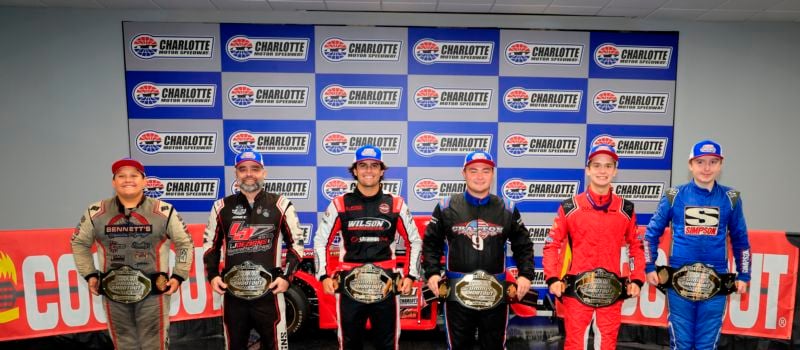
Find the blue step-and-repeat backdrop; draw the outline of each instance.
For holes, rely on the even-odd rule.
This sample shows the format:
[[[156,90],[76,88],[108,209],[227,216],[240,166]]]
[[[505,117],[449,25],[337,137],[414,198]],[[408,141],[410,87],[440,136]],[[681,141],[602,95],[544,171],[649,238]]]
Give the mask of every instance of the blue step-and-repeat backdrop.
[[[268,172],[267,189],[291,198],[306,229],[312,234],[318,217],[333,197],[350,190],[355,184],[347,169],[357,148],[367,143],[382,147],[387,166],[385,190],[404,196],[414,214],[429,215],[440,198],[465,191],[461,170],[464,154],[480,148],[494,155],[498,163],[494,192],[517,203],[541,257],[541,246],[560,201],[584,190],[586,152],[593,143],[614,141],[621,158],[614,191],[635,202],[640,225],[649,220],[663,191],[670,186],[678,33],[670,32],[557,31],[449,28],[126,22],[124,28],[126,91],[131,156],[142,160],[148,171],[147,195],[171,201],[189,222],[204,222],[214,200],[235,192],[233,162],[236,153],[249,146],[264,154]]]

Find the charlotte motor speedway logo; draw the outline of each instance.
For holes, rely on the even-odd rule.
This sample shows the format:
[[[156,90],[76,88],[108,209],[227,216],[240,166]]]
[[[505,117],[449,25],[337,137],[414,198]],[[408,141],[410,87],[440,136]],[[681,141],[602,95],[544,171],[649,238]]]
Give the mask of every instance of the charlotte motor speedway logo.
[[[306,107],[308,102],[308,97],[309,87],[305,86],[253,86],[245,84],[234,84],[228,92],[228,101],[234,106],[239,108],[260,107]]]
[[[592,141],[592,147],[601,144],[609,144],[615,147],[619,158],[636,158],[665,159],[668,143],[668,137],[649,137],[627,136],[615,136],[603,134],[595,137]]]
[[[561,180],[531,180],[515,178],[507,179],[502,186],[502,195],[512,201],[561,201],[570,198],[578,193],[579,181]]]
[[[253,132],[246,130],[239,130],[232,133],[229,139],[229,146],[232,151],[236,153],[240,153],[245,150],[250,149],[260,153],[285,154],[308,154],[311,135],[310,133],[280,132]]]
[[[466,189],[466,183],[462,180],[443,180],[428,178],[421,178],[415,182],[413,189],[415,196],[419,199],[425,201],[435,201],[440,199],[447,198],[455,194],[463,193]]]
[[[402,50],[402,41],[380,40],[356,40],[336,38],[329,38],[324,41],[320,47],[322,57],[331,62],[354,61],[399,61]]]
[[[140,132],[136,139],[136,144],[139,150],[146,154],[171,153],[214,153],[216,144],[217,133],[211,132],[168,132],[149,130]]]
[[[130,48],[132,53],[139,58],[143,59],[160,58],[211,58],[214,45],[214,37],[189,37],[167,36],[155,36],[147,34],[141,34],[134,37],[131,41]]]
[[[533,136],[517,134],[510,134],[504,141],[503,146],[503,150],[508,154],[515,157],[528,156],[577,156],[581,138],[577,136]]]
[[[600,44],[595,50],[594,55],[594,60],[598,66],[606,69],[617,68],[656,68],[665,69],[669,68],[672,54],[672,47],[627,46],[610,43]]]
[[[141,82],[135,86],[131,92],[133,100],[137,105],[143,108],[164,107],[213,107],[215,103],[216,89],[216,85],[210,84],[200,84],[196,85],[186,84],[160,84],[149,82]]]
[[[594,97],[594,106],[596,110],[602,113],[624,112],[647,113],[665,113],[668,105],[669,97],[669,93],[652,93],[630,92],[617,92],[609,90],[601,90],[596,93]]]
[[[474,89],[452,88],[440,88],[428,86],[424,86],[416,90],[414,97],[414,101],[418,108],[427,110],[438,109],[486,109],[490,108],[492,95],[492,89]]]
[[[508,62],[515,65],[536,64],[569,65],[580,65],[583,53],[584,45],[562,44],[528,43],[520,41],[516,41],[509,44],[506,48],[506,58]]]
[[[439,155],[464,155],[477,150],[489,152],[492,141],[492,135],[480,134],[437,134],[429,131],[425,131],[416,135],[413,140],[413,148],[416,153],[421,156],[427,157]]]
[[[505,92],[503,99],[505,107],[512,112],[539,111],[572,112],[576,112],[580,111],[583,91],[579,90],[533,90],[520,87],[513,87]]]
[[[357,185],[356,181],[353,179],[345,179],[337,177],[333,177],[323,180],[321,188],[322,194],[326,199],[331,200],[346,193],[353,191]],[[401,195],[402,180],[398,179],[384,179],[381,183],[383,192],[399,196]]]
[[[431,39],[421,39],[414,45],[413,50],[414,58],[420,63],[424,64],[447,63],[488,64],[493,61],[494,42],[468,41],[443,41]]]
[[[384,154],[398,154],[400,150],[402,135],[398,134],[352,134],[335,131],[325,135],[322,140],[322,146],[325,152],[333,155],[350,154],[354,154],[356,150],[362,146],[369,144],[380,148]]]
[[[182,178],[169,178],[147,177],[145,184],[144,192],[146,196],[157,199],[189,199],[210,200],[217,199],[217,195],[219,190],[219,178],[200,179]]]
[[[236,61],[262,60],[307,61],[309,38],[283,38],[279,37],[271,38],[253,38],[241,35],[237,35],[230,38],[226,44],[226,52],[230,58]]]
[[[320,96],[320,100],[323,106],[331,110],[350,109],[397,109],[400,107],[402,95],[403,87],[385,87],[371,86],[367,87],[345,86],[335,84],[331,84],[322,89]]]

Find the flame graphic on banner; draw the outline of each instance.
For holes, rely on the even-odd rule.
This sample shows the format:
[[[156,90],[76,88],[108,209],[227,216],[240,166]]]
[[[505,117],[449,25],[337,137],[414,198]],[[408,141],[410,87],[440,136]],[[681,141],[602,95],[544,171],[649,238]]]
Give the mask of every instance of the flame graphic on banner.
[[[14,263],[8,255],[0,251],[0,311],[0,324],[9,322],[19,318],[19,308],[15,306],[16,296],[16,292],[14,288],[17,282],[16,269]]]

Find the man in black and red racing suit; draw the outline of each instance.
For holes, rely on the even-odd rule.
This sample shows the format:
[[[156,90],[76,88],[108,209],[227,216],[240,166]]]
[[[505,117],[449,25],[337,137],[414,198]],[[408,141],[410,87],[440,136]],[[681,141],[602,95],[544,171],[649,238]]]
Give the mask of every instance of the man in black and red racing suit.
[[[454,288],[455,281],[467,275],[475,275],[477,271],[494,280],[488,283],[495,286],[505,281],[506,244],[509,240],[518,271],[516,298],[521,299],[527,293],[534,275],[533,246],[518,210],[509,203],[489,192],[494,176],[494,163],[489,152],[475,151],[466,156],[462,172],[467,186],[466,193],[454,195],[438,204],[426,229],[423,246],[423,266],[428,286],[435,294],[439,296],[439,282],[444,276],[450,281],[451,297],[458,293]],[[449,297],[444,304],[448,346],[452,349],[472,349],[477,328],[480,349],[505,349],[508,308],[504,287],[500,295],[494,294],[495,305],[483,308],[471,306]],[[446,266],[442,266],[441,257],[447,244]]]
[[[375,349],[397,349],[400,330],[399,312],[397,298],[391,287],[396,268],[395,251],[397,238],[402,238],[409,258],[402,272],[402,279],[396,290],[403,294],[409,294],[413,283],[419,276],[418,267],[422,241],[409,209],[402,198],[382,191],[381,184],[386,166],[382,161],[380,148],[366,144],[357,150],[350,170],[356,181],[356,187],[352,193],[347,193],[332,200],[319,224],[314,240],[316,276],[322,282],[325,293],[332,294],[336,291],[337,307],[338,336],[341,349],[362,349],[366,323],[369,318],[372,329],[373,342]],[[372,284],[366,279],[353,285],[379,285],[383,293],[358,297],[344,286],[339,286],[340,279],[344,284],[350,278],[357,279],[357,273],[363,271],[375,271],[384,278],[381,283],[374,279]],[[330,248],[339,232],[341,236],[339,251],[339,267],[334,271],[326,264]]]
[[[251,150],[245,150],[236,157],[235,170],[240,192],[216,201],[211,211],[204,238],[204,260],[207,278],[215,292],[224,294],[223,313],[224,332],[228,349],[247,349],[251,328],[259,332],[262,349],[288,349],[288,337],[286,325],[284,292],[288,289],[291,276],[296,270],[301,259],[300,253],[303,249],[303,236],[295,209],[291,202],[281,195],[263,191],[266,175],[262,155]],[[238,297],[222,279],[234,267],[247,266],[244,264],[253,264],[271,273],[273,279],[264,295],[251,299]],[[280,270],[282,242],[286,243],[286,259],[284,268]],[[220,274],[221,247],[225,245],[225,267]]]

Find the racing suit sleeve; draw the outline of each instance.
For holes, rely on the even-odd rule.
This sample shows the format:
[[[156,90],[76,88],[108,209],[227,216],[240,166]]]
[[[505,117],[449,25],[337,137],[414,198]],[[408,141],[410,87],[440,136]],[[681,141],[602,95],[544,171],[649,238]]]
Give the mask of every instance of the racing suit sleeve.
[[[189,278],[189,274],[192,264],[194,256],[194,244],[190,235],[184,222],[173,206],[167,220],[167,234],[169,238],[175,246],[175,265],[173,269],[172,276],[182,282]]]
[[[645,280],[644,265],[644,251],[642,238],[637,231],[637,221],[635,212],[632,210],[629,224],[626,230],[625,237],[628,247],[629,266],[631,275],[630,276],[631,281],[635,281],[637,285],[642,286]]]
[[[543,248],[543,263],[545,280],[548,286],[553,283],[561,280],[562,266],[559,265],[561,253],[561,249],[564,245],[564,241],[568,236],[568,224],[564,209],[562,204],[559,208],[556,216],[547,237],[545,239],[545,244]]]
[[[341,222],[334,200],[329,205],[319,223],[314,239],[314,249],[315,275],[319,280],[323,280],[328,277],[327,264],[327,259],[329,255],[329,249],[335,237],[341,229]]]
[[[672,205],[668,197],[665,194],[661,199],[656,210],[647,226],[646,231],[644,245],[645,271],[647,273],[656,271],[655,263],[658,256],[658,247],[660,238],[663,234],[665,229],[671,220],[671,213]]]
[[[409,208],[401,197],[394,197],[395,205],[400,205],[397,226],[398,232],[403,239],[405,244],[406,251],[408,255],[408,262],[403,270],[403,276],[417,280],[420,276],[419,271],[420,257],[422,245],[422,240]]]
[[[290,200],[281,195],[277,203],[279,209],[283,216],[281,223],[281,230],[286,248],[286,257],[284,271],[284,277],[288,280],[291,275],[296,271],[302,259],[302,252],[304,252],[304,238],[302,229],[295,209]]]
[[[99,277],[99,272],[96,267],[92,255],[91,248],[95,240],[94,225],[91,213],[88,208],[81,218],[80,222],[75,229],[71,238],[71,247],[77,270],[81,276],[88,280],[91,277]],[[103,204],[99,202],[89,207],[99,207]]]
[[[423,258],[422,265],[426,279],[434,275],[440,275],[443,271],[443,267],[441,263],[441,258],[444,253],[445,233],[442,221],[442,211],[438,203],[433,212],[431,219],[426,229],[423,241],[422,250]]]
[[[530,238],[530,235],[522,220],[521,216],[517,208],[514,208],[510,225],[510,229],[508,238],[511,244],[511,249],[513,253],[513,257],[517,266],[519,275],[525,277],[530,281],[534,281],[534,259],[533,244]]]
[[[205,266],[207,279],[209,282],[220,274],[219,268],[220,266],[221,252],[225,237],[221,216],[219,215],[224,205],[223,200],[221,199],[214,202],[212,207],[204,234],[203,244],[204,252],[203,260]]]
[[[739,197],[738,202],[735,206],[729,220],[728,226],[731,243],[733,249],[734,257],[738,274],[737,279],[744,282],[749,282],[751,278],[751,261],[750,246],[745,219],[743,212],[741,197]]]

